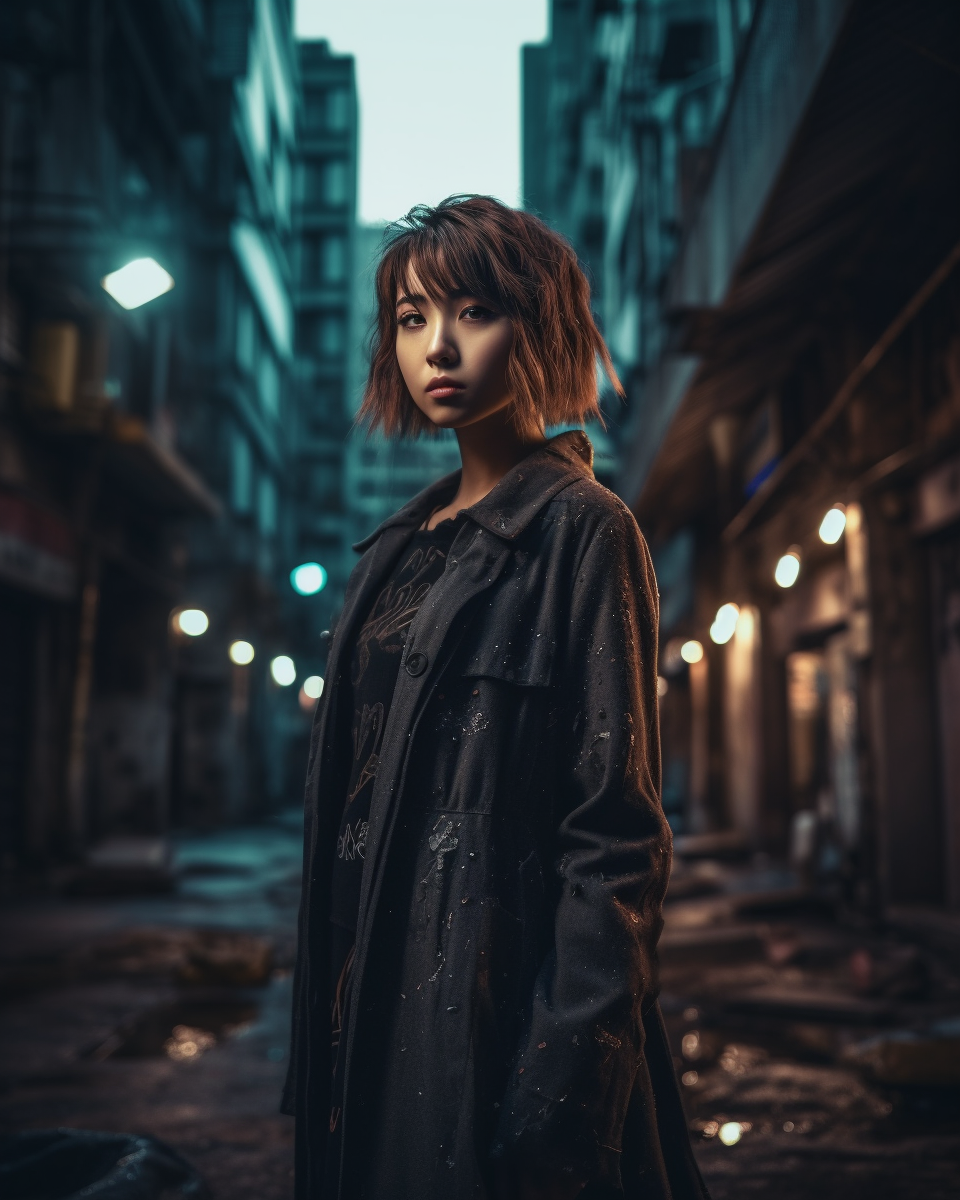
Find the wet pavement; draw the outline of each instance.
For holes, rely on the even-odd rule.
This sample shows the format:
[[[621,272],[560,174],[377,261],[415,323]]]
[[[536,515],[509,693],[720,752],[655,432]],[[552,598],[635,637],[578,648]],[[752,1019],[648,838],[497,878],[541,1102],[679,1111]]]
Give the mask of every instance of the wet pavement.
[[[893,929],[849,918],[797,886],[789,875],[761,868],[678,862],[662,942],[662,1000],[698,1158],[715,1200],[761,1196],[789,1200],[946,1200],[960,1194],[960,984],[949,959],[899,937]]]
[[[667,906],[662,951],[662,1002],[700,1162],[715,1200],[760,1196],[789,1200],[945,1200],[960,1193],[960,986],[955,961],[887,928],[844,918],[769,864],[678,860]],[[0,913],[0,971],[6,996],[0,1028],[0,1128],[7,1130],[62,1126],[153,1135],[170,1144],[200,1169],[216,1196],[236,1200],[288,1200],[292,1193],[292,1122],[276,1111],[285,1063],[300,854],[299,819],[293,816],[262,827],[180,839],[174,846],[175,889],[147,896],[52,896],[5,902]]]
[[[182,840],[176,846],[177,887],[171,894],[141,897],[40,899],[5,905],[0,922],[0,964],[8,997],[0,1030],[3,1087],[0,1096],[0,1125],[5,1130],[63,1126],[154,1135],[175,1148],[200,1170],[216,1196],[233,1200],[287,1200],[292,1194],[292,1121],[277,1112],[287,1050],[292,960],[301,853],[298,818],[268,826]]]

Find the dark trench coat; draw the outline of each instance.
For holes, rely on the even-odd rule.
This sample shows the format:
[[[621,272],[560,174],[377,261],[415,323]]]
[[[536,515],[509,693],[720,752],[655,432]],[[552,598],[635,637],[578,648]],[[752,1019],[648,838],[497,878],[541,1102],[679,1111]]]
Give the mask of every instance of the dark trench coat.
[[[658,1006],[656,946],[672,849],[662,810],[656,682],[658,596],[649,554],[631,512],[592,477],[592,447],[583,433],[562,434],[526,458],[469,512],[437,581],[410,626],[384,737],[371,811],[346,1043],[340,1197],[370,1200],[488,1200],[493,1163],[515,1155],[563,1164],[591,1182],[583,1196],[698,1200],[706,1194],[695,1164]],[[456,491],[456,474],[425,490],[364,541],[330,648],[325,692],[315,719],[307,781],[305,869],[295,987],[293,1043],[283,1110],[297,1114],[297,1198],[320,1197],[329,1108],[328,912],[331,868],[344,791],[338,748],[351,735],[338,711],[339,682],[349,668],[351,641],[398,554],[428,513]]]

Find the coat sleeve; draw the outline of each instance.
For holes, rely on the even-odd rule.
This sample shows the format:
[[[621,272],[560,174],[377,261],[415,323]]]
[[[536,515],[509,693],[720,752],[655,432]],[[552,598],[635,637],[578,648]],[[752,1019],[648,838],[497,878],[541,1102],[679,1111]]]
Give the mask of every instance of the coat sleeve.
[[[504,1097],[494,1155],[557,1163],[585,1179],[619,1187],[621,1139],[625,1116],[643,1053],[643,1013],[655,1000],[657,988],[656,945],[662,925],[661,908],[670,866],[670,833],[661,809],[657,679],[658,596],[650,555],[631,512],[618,505],[587,540],[575,577],[560,687],[570,756],[558,780],[556,856],[562,887],[555,915],[554,946],[540,967],[524,1038]]]

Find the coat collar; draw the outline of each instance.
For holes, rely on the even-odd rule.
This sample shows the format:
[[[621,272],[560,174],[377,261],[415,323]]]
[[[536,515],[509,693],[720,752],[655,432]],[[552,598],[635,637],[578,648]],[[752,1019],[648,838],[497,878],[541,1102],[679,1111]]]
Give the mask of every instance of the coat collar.
[[[483,499],[463,512],[475,522],[508,542],[519,536],[546,503],[561,490],[578,479],[593,478],[593,448],[584,431],[575,430],[560,434],[529,455],[507,473]],[[446,476],[418,494],[365,538],[354,545],[353,549],[361,553],[371,546],[386,529],[397,526],[416,529],[437,506],[449,502],[456,491],[461,476],[459,471]]]

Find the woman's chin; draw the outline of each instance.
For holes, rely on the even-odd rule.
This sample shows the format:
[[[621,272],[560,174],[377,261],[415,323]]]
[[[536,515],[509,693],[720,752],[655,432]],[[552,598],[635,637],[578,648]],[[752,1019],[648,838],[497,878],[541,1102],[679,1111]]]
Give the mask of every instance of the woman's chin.
[[[461,408],[433,403],[428,405],[419,406],[424,416],[439,429],[455,429],[471,423],[472,415]]]

